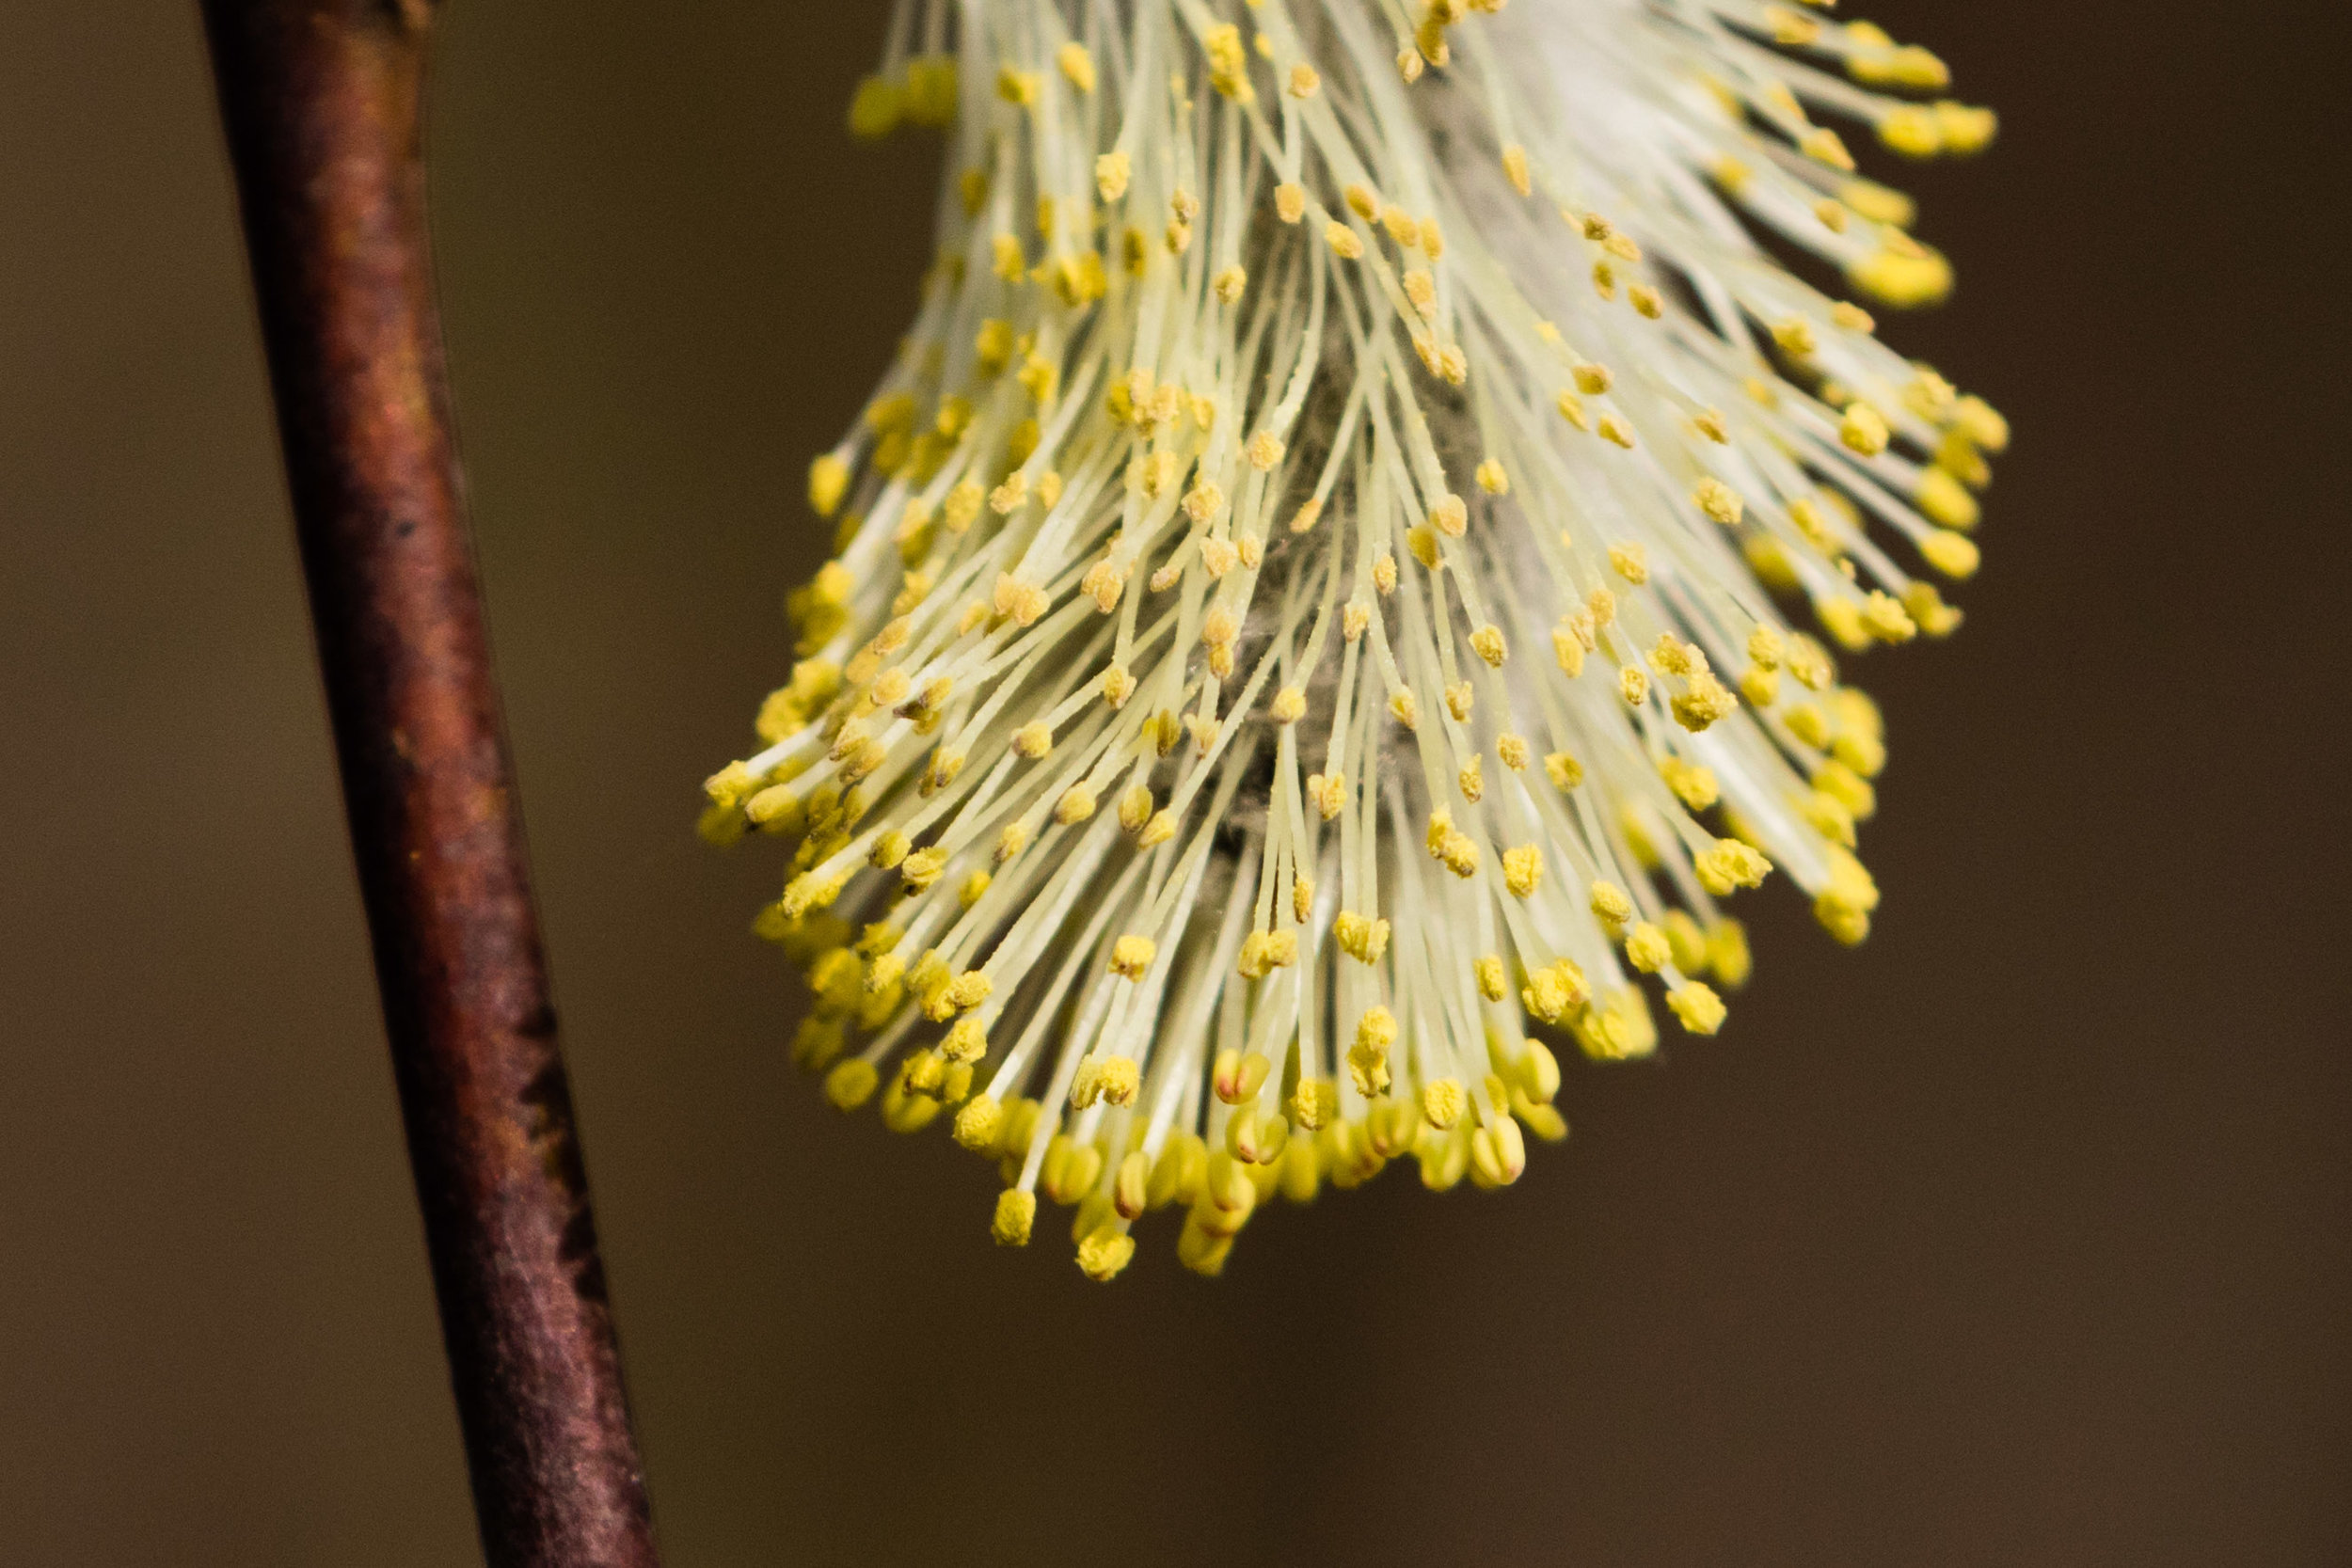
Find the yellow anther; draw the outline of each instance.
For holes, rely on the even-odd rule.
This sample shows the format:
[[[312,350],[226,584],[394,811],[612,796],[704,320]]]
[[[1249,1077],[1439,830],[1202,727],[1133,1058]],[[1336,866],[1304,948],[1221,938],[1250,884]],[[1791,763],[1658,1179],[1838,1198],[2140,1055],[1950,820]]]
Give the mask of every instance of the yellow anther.
[[[1949,294],[1953,278],[1950,263],[1941,255],[1931,251],[1900,252],[1889,246],[1851,264],[1847,277],[1855,288],[1886,304],[1903,309],[1935,303]]]
[[[1113,1187],[1112,1209],[1123,1219],[1132,1220],[1140,1215],[1147,1208],[1152,1160],[1138,1148],[1127,1153],[1117,1167]]]
[[[849,115],[849,125],[853,134],[863,138],[875,139],[886,135],[898,126],[906,110],[906,94],[902,84],[879,74],[872,74],[861,81],[852,100]]]
[[[1720,782],[1712,769],[1669,756],[1661,765],[1661,775],[1679,799],[1692,811],[1703,811],[1714,805],[1720,797]]]
[[[1867,403],[1856,401],[1846,407],[1839,428],[1840,440],[1850,450],[1863,456],[1876,456],[1884,451],[1890,439],[1890,432],[1883,416]]]
[[[1094,1086],[1103,1101],[1114,1106],[1126,1106],[1134,1102],[1140,1086],[1140,1069],[1136,1061],[1123,1055],[1113,1055],[1100,1058]]]
[[[1043,615],[1050,602],[1044,590],[1033,584],[1022,582],[1008,574],[1000,574],[993,587],[993,605],[995,613],[1007,617],[1024,628],[1033,624]],[[997,494],[1001,497],[1021,476],[1016,473]]]
[[[1149,821],[1154,810],[1154,802],[1150,787],[1139,784],[1132,786],[1120,795],[1118,809],[1118,818],[1122,829],[1131,833],[1139,832]]]
[[[1097,189],[1105,203],[1116,203],[1127,193],[1132,178],[1132,161],[1123,150],[1100,155],[1095,161],[1094,169]]]
[[[1800,634],[1790,637],[1785,660],[1787,669],[1807,689],[1821,690],[1834,677],[1835,672],[1828,655],[1819,642],[1808,637]]]
[[[1038,1184],[1056,1204],[1074,1204],[1094,1190],[1094,1179],[1104,1174],[1104,1152],[1090,1143],[1079,1143],[1068,1133],[1057,1133],[1044,1147],[1044,1163],[1038,1172]],[[1087,1072],[1087,1065],[1080,1063],[1080,1074]]]
[[[1915,497],[1920,511],[1933,521],[1948,529],[1972,530],[1979,519],[1980,513],[1977,500],[1950,473],[1941,467],[1929,467],[1921,471]]]
[[[1152,1168],[1146,1186],[1146,1206],[1159,1209],[1174,1202],[1191,1203],[1197,1198],[1204,1181],[1208,1154],[1202,1141],[1196,1133],[1183,1132],[1169,1138]]]
[[[999,833],[993,854],[995,864],[1002,865],[1017,857],[1026,847],[1032,835],[1032,830],[1026,822],[1017,819],[1005,825]]]
[[[1279,1112],[1246,1109],[1227,1119],[1227,1151],[1245,1165],[1263,1166],[1279,1159],[1287,1141],[1290,1122]]]
[[[944,847],[932,847],[909,853],[901,862],[899,867],[901,877],[908,886],[919,891],[936,882],[944,871],[947,859],[947,852]]]
[[[1527,151],[1523,146],[1514,143],[1502,149],[1502,163],[1503,169],[1514,189],[1522,197],[1532,196],[1532,182]]]
[[[1473,752],[1458,770],[1457,781],[1463,796],[1471,803],[1476,803],[1482,799],[1484,791],[1483,759]]]
[[[1343,260],[1353,261],[1361,259],[1364,249],[1361,239],[1354,230],[1343,222],[1332,220],[1327,225],[1326,239],[1331,250]]]
[[[1247,1164],[1233,1157],[1227,1149],[1209,1154],[1189,1221],[1215,1234],[1232,1235],[1247,1220],[1256,1204],[1257,1185]]]
[[[1500,627],[1492,624],[1486,624],[1476,629],[1469,639],[1472,650],[1490,667],[1500,668],[1507,659],[1507,643]]]
[[[1423,1084],[1419,1098],[1421,1111],[1430,1127],[1441,1132],[1449,1131],[1456,1125],[1468,1104],[1468,1098],[1459,1081],[1452,1078],[1441,1078]]]
[[[1347,800],[1345,774],[1342,773],[1327,774],[1311,774],[1306,782],[1306,790],[1309,798],[1315,805],[1323,820],[1329,821],[1337,818]]]
[[[1790,731],[1801,743],[1810,747],[1820,748],[1829,745],[1831,731],[1826,716],[1819,705],[1807,703],[1798,705],[1788,711],[1784,717]]]
[[[970,1150],[985,1153],[992,1152],[1006,1119],[1002,1107],[993,1097],[984,1093],[973,1097],[962,1104],[952,1125],[952,1135],[959,1145]]]
[[[1394,1016],[1384,1006],[1376,1006],[1366,1012],[1359,1021],[1354,1041],[1345,1056],[1354,1087],[1367,1099],[1384,1093],[1391,1083],[1387,1053],[1398,1035]]]
[[[1389,704],[1389,711],[1406,730],[1417,729],[1418,709],[1417,701],[1413,692],[1407,688],[1400,688],[1391,697]]]
[[[1597,423],[1597,432],[1602,438],[1625,450],[1631,450],[1636,444],[1631,427],[1614,414],[1604,416]]]
[[[1623,700],[1630,707],[1639,708],[1646,704],[1650,690],[1650,681],[1646,673],[1638,666],[1629,664],[1620,668],[1618,674],[1618,689]]]
[[[1447,494],[1440,497],[1431,507],[1428,515],[1430,523],[1441,533],[1454,538],[1461,538],[1467,531],[1468,514],[1466,502],[1458,496]]]
[[[1013,234],[999,232],[992,240],[992,269],[996,277],[1009,283],[1018,284],[1026,279],[1029,265],[1019,240]]]
[[[1133,1236],[1107,1223],[1092,1230],[1079,1243],[1076,1257],[1077,1265],[1088,1277],[1097,1282],[1107,1282],[1118,1275],[1132,1259],[1136,1244]]]
[[[1607,925],[1613,927],[1630,920],[1634,911],[1632,903],[1626,891],[1613,882],[1602,879],[1592,882],[1589,892],[1589,906],[1593,913]]]
[[[1724,985],[1736,988],[1745,983],[1751,972],[1752,963],[1744,927],[1739,921],[1726,918],[1719,921],[1707,936],[1707,954],[1708,966]]]
[[[1851,172],[1856,167],[1851,154],[1836,132],[1824,127],[1816,127],[1805,132],[1798,140],[1799,150],[1809,159],[1844,172]]]
[[[827,908],[839,897],[849,879],[848,872],[823,879],[812,871],[795,878],[787,887],[778,907],[787,919],[795,919],[811,910]]]
[[[1996,454],[2007,448],[2010,435],[2007,420],[1981,398],[1970,395],[1959,398],[1953,408],[1952,420],[1954,430],[1975,445]]]
[[[1243,1104],[1254,1100],[1271,1074],[1272,1063],[1263,1053],[1253,1052],[1246,1053],[1230,1048],[1218,1053],[1212,1065],[1212,1088],[1217,1098],[1226,1104]]]
[[[1387,1100],[1370,1108],[1364,1121],[1365,1144],[1371,1153],[1384,1161],[1401,1156],[1411,1148],[1422,1128],[1422,1116],[1417,1100]]]
[[[999,1246],[1026,1246],[1031,1235],[1037,1208],[1035,1193],[1016,1188],[1008,1188],[999,1194],[992,1224],[992,1237]]]
[[[1156,956],[1156,944],[1151,938],[1127,933],[1115,942],[1109,964],[1109,972],[1130,980],[1140,981]]]
[[[1888,110],[1877,124],[1878,138],[1890,150],[1908,157],[1929,158],[1944,150],[1943,136],[1936,114],[1931,106],[1906,104]]]
[[[1902,228],[1911,224],[1915,216],[1915,206],[1908,197],[1888,187],[1866,181],[1852,181],[1840,187],[1837,198],[1855,214],[1874,223]]]
[[[1759,886],[1772,868],[1770,862],[1761,852],[1737,839],[1720,839],[1709,848],[1693,857],[1693,869],[1702,886],[1713,896],[1727,896],[1737,889]]]
[[[1000,67],[996,80],[997,95],[1007,103],[1025,108],[1034,107],[1042,94],[1043,78],[1040,72],[1021,71],[1009,63]]]
[[[1992,109],[1944,101],[1934,104],[1938,129],[1945,150],[1960,155],[1973,154],[1990,144],[1997,132],[1997,118]]]
[[[1540,847],[1533,843],[1505,849],[1502,858],[1506,888],[1515,896],[1524,899],[1532,896],[1539,884],[1543,867],[1543,859]]]
[[[1538,1040],[1523,1041],[1523,1051],[1509,1066],[1509,1071],[1518,1090],[1533,1103],[1547,1104],[1556,1097],[1561,1084],[1561,1074],[1557,1060],[1549,1049]]]
[[[808,483],[808,494],[811,506],[819,516],[830,518],[838,508],[845,495],[850,475],[847,463],[836,454],[827,453],[817,458],[811,465]]]
[[[1435,321],[1437,309],[1436,284],[1433,275],[1424,268],[1411,268],[1405,273],[1402,282],[1406,296],[1423,321]],[[1399,210],[1390,209],[1401,216]],[[1411,221],[1408,217],[1406,222],[1408,227]]]
[[[1486,1187],[1508,1185],[1524,1173],[1525,1150],[1523,1136],[1517,1122],[1506,1117],[1491,1125],[1478,1128],[1470,1139],[1470,1162],[1475,1180]]]
[[[945,1083],[946,1064],[937,1051],[924,1050],[913,1053],[902,1062],[897,1085],[903,1093],[928,1096],[936,1100]]]
[[[1262,430],[1252,436],[1247,446],[1245,455],[1251,467],[1261,472],[1270,471],[1281,462],[1286,451],[1285,444],[1270,431]]]
[[[1292,724],[1303,718],[1307,710],[1307,699],[1303,689],[1295,686],[1284,686],[1279,689],[1269,705],[1269,715],[1277,724]]]
[[[1693,733],[1701,732],[1737,711],[1737,697],[1716,677],[1702,669],[1691,677],[1687,690],[1673,698],[1669,705],[1673,716],[1682,727]]]
[[[1700,1036],[1712,1036],[1718,1032],[1727,1014],[1727,1008],[1716,990],[1702,982],[1691,980],[1668,993],[1667,1006],[1688,1033]]]
[[[958,1021],[943,1040],[939,1050],[942,1059],[952,1064],[977,1062],[986,1053],[987,1045],[984,1026],[977,1018],[967,1015]]]
[[[1799,812],[1816,830],[1834,842],[1850,848],[1857,843],[1852,810],[1841,800],[1819,790],[1798,797]]]
[[[1252,931],[1244,941],[1237,960],[1238,973],[1246,979],[1263,979],[1275,969],[1295,963],[1297,952],[1297,935],[1291,931],[1275,932]]]
[[[1063,44],[1057,53],[1057,64],[1062,74],[1080,94],[1092,94],[1097,85],[1096,67],[1090,52],[1081,43],[1071,41]]]
[[[1863,627],[1870,636],[1890,643],[1906,642],[1917,634],[1918,627],[1899,600],[1883,591],[1872,591],[1864,600],[1859,613]]]
[[[1980,553],[1978,546],[1962,533],[1939,529],[1931,532],[1919,542],[1920,554],[1937,570],[1956,579],[1963,579],[1973,575],[1979,564]]]
[[[1376,963],[1385,952],[1390,931],[1388,921],[1343,911],[1337,915],[1334,924],[1334,939],[1344,953],[1365,963]]]
[[[1480,853],[1477,844],[1461,832],[1454,831],[1446,835],[1438,851],[1438,858],[1457,876],[1467,879],[1476,874],[1480,862]]]
[[[1654,973],[1665,967],[1671,959],[1672,950],[1667,936],[1660,927],[1648,922],[1634,924],[1626,938],[1624,945],[1629,961],[1635,970],[1644,973]]]
[[[825,1084],[826,1097],[838,1108],[844,1111],[853,1110],[862,1105],[872,1096],[879,1084],[879,1073],[872,1063],[856,1057],[836,1064],[828,1074]]]
[[[1061,799],[1054,802],[1054,820],[1067,828],[1086,820],[1094,815],[1094,791],[1079,783],[1061,792]]]
[[[1486,954],[1474,960],[1473,973],[1482,996],[1490,1001],[1502,1001],[1508,994],[1507,976],[1502,958],[1495,954]]]
[[[950,489],[941,503],[941,519],[951,532],[961,533],[968,530],[978,515],[985,502],[986,493],[977,481],[965,479]]]
[[[791,1053],[796,1064],[808,1070],[820,1071],[832,1065],[846,1047],[845,1022],[839,1018],[811,1016],[803,1019],[796,1032]]]

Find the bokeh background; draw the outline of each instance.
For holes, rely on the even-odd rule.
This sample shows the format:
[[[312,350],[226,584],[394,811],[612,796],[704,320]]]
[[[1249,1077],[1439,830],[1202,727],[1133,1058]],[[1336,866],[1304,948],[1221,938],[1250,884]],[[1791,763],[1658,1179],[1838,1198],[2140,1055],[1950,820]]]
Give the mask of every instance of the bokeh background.
[[[465,451],[571,1061],[659,1523],[673,1564],[859,1563],[2331,1564],[2352,1560],[2352,1052],[2347,1053],[2344,785],[2346,7],[2288,0],[2242,20],[2182,0],[2117,8],[1878,0],[1870,14],[1939,48],[2005,124],[1991,159],[1910,177],[1963,279],[1950,308],[1886,328],[2013,417],[1963,636],[1870,659],[1896,756],[1866,847],[1890,897],[1867,947],[1835,949],[1783,887],[1751,911],[1762,964],[1727,1033],[1636,1068],[1569,1070],[1572,1137],[1507,1195],[1427,1197],[1408,1173],[1256,1223],[1221,1283],[1184,1275],[1157,1234],[1114,1289],[1083,1281],[1057,1242],[1016,1256],[988,1245],[989,1180],[937,1134],[907,1141],[830,1112],[784,1060],[799,989],[745,925],[776,863],[695,843],[695,790],[786,665],[780,597],[821,543],[798,501],[806,459],[850,418],[902,327],[928,245],[930,145],[854,146],[839,127],[885,8],[733,0],[450,0],[434,95],[435,206]],[[9,0],[0,36],[0,1562],[432,1565],[479,1560],[371,982],[199,27],[183,0]]]

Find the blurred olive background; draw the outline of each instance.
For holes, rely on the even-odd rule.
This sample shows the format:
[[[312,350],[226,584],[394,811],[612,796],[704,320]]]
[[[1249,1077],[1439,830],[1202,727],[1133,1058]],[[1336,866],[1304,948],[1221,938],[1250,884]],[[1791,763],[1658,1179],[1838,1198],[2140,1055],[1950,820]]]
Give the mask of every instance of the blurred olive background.
[[[1057,1231],[1025,1256],[988,1245],[991,1179],[936,1133],[907,1141],[829,1111],[784,1060],[800,990],[746,923],[779,879],[771,847],[709,852],[691,833],[700,776],[740,751],[756,699],[787,667],[780,597],[822,546],[799,500],[806,460],[851,418],[904,326],[928,246],[931,144],[852,145],[840,115],[882,34],[881,4],[450,0],[434,96],[435,208],[465,452],[572,1066],[658,1519],[672,1564],[859,1563],[2330,1564],[2352,1558],[2343,688],[2345,542],[2344,8],[2291,0],[2243,24],[2185,0],[2119,8],[1879,0],[1870,14],[1941,49],[2005,125],[1991,159],[1907,178],[1963,277],[1952,307],[1885,329],[2013,417],[1963,636],[1870,658],[1896,756],[1865,843],[1889,900],[1866,948],[1836,950],[1782,885],[1756,901],[1759,971],[1724,1036],[1635,1068],[1572,1068],[1562,1098],[1577,1133],[1506,1196],[1424,1196],[1409,1172],[1254,1224],[1222,1282],[1184,1275],[1163,1226],[1110,1290],[1078,1275]],[[431,1565],[479,1560],[340,815],[245,277],[194,8],[178,0],[8,0],[0,57],[0,1562]]]

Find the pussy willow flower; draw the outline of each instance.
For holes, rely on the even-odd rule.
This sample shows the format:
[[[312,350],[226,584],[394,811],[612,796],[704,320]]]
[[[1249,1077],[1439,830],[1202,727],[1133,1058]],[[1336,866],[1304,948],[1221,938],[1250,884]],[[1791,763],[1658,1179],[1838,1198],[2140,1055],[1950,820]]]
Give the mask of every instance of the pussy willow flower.
[[[1852,849],[1885,755],[1878,714],[1831,653],[1948,633],[1961,617],[1914,567],[1964,578],[1998,415],[1878,341],[1869,311],[1805,279],[1895,308],[1943,297],[1948,263],[1909,234],[1909,201],[1861,177],[1836,123],[1914,157],[1981,148],[1993,116],[1937,97],[1945,67],[1871,26],[1751,0],[899,0],[884,68],[857,92],[851,127],[877,135],[905,121],[946,131],[940,246],[912,333],[852,431],[810,471],[814,509],[839,523],[835,558],[790,598],[801,658],[757,715],[760,749],[710,779],[707,836],[759,830],[795,845],[787,885],[755,927],[804,963],[817,1001],[794,1046],[834,1101],[910,1132],[938,1119],[1002,1172],[994,1237],[1025,1243],[1041,1193],[1074,1212],[1080,1266],[1104,1279],[1126,1264],[1144,1212],[1181,1205],[1180,1259],[1214,1275],[1257,1204],[1359,1183],[1407,1153],[1430,1188],[1512,1183],[1534,1137],[1564,1137],[1554,1042],[1608,1060],[1654,1051],[1650,987],[1683,1031],[1714,1035],[1750,956],[1724,900],[1781,872],[1840,942],[1861,941],[1879,895]]]

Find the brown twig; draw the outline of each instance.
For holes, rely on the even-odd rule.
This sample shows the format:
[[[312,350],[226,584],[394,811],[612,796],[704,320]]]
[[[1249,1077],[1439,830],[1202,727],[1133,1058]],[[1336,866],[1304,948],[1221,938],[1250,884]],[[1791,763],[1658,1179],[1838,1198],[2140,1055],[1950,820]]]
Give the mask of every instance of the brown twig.
[[[405,1119],[485,1552],[492,1568],[639,1568],[658,1562],[548,987],[456,465],[426,232],[420,120],[431,0],[202,0],[222,109],[242,203],[297,531]]]

